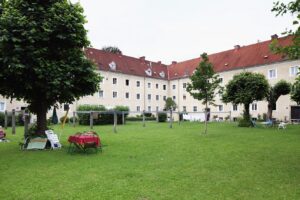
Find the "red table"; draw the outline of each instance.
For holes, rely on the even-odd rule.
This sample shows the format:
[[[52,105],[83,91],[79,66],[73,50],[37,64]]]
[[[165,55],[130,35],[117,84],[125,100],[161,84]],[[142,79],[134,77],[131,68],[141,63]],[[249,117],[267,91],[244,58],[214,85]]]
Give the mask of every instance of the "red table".
[[[82,133],[78,134],[77,134],[69,136],[68,140],[70,144],[69,151],[70,153],[72,144],[78,149],[83,151],[86,152],[86,149],[90,148],[94,148],[97,150],[98,148],[101,149],[101,141],[99,137],[96,133]]]

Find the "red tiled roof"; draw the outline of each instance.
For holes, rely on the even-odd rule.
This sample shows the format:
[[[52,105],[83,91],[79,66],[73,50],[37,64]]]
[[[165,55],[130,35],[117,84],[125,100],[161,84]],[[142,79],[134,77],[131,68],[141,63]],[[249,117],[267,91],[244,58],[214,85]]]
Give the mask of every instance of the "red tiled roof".
[[[119,54],[115,54],[92,48],[87,48],[86,51],[86,56],[97,64],[99,70],[116,72],[133,75],[145,77],[148,77],[162,79],[168,80],[167,66],[158,62],[151,62],[141,58],[135,58]],[[110,69],[109,64],[113,62],[117,63],[116,64],[116,69],[115,71]],[[152,75],[148,76],[145,72],[149,67],[152,71]],[[164,78],[163,78],[159,75],[162,72],[166,73]]]
[[[209,61],[213,64],[215,72],[219,72],[237,69],[242,68],[246,68],[261,65],[269,64],[286,60],[286,58],[281,55],[275,54],[271,52],[269,47],[271,40],[261,42],[254,44],[246,46],[240,47],[239,48],[225,51],[209,55]],[[175,64],[171,64],[168,68],[169,72],[169,79],[174,79],[181,78],[186,76],[190,76],[198,65],[201,60],[201,57],[181,62]],[[291,36],[286,37],[277,39],[279,43],[284,46],[291,44],[292,40]]]
[[[157,62],[151,62],[144,59],[131,57],[119,54],[115,54],[92,48],[86,48],[86,56],[97,64],[99,70],[116,72],[145,77],[149,77],[168,80],[186,77],[191,75],[201,60],[201,57],[177,63],[175,62],[168,66]],[[271,40],[266,41],[221,52],[209,55],[209,61],[213,64],[215,72],[219,72],[262,65],[274,63],[286,60],[286,58],[281,55],[276,55],[270,51],[269,47]],[[292,36],[277,39],[281,45],[285,46],[292,43]],[[109,64],[115,62],[117,67],[115,71],[110,69]],[[150,68],[152,69],[152,76],[148,76],[145,71]],[[162,78],[158,73],[165,72],[165,78]]]

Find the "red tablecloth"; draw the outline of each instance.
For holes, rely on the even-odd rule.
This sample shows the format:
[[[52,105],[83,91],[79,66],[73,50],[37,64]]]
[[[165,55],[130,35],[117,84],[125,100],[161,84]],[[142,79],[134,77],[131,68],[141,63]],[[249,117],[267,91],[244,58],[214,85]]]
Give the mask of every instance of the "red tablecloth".
[[[72,143],[76,143],[80,145],[83,145],[87,143],[94,143],[92,142],[96,143],[96,144],[98,148],[101,143],[100,142],[100,138],[96,135],[71,135],[73,136],[69,136],[68,141]]]

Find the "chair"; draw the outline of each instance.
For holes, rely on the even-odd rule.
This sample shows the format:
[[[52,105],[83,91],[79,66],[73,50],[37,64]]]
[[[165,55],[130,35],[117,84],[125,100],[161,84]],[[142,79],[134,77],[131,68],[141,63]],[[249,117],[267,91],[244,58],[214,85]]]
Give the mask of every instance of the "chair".
[[[59,141],[57,134],[54,133],[53,130],[46,130],[45,133],[47,137],[51,144],[51,148],[54,149],[58,149],[62,147],[62,146]]]
[[[268,120],[265,122],[261,122],[261,124],[265,125],[267,127],[272,127],[273,125],[273,121],[269,119],[270,120]]]

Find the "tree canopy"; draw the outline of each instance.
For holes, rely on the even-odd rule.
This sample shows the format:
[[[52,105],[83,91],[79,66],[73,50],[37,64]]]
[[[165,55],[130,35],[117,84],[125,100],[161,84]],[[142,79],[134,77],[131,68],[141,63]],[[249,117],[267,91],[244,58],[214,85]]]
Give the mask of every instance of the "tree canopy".
[[[103,51],[116,54],[122,54],[122,52],[118,47],[110,46],[106,46],[102,48]]]
[[[286,55],[291,59],[299,59],[300,57],[300,5],[300,0],[295,0],[285,4],[278,1],[274,3],[274,5],[271,11],[276,13],[276,17],[277,16],[281,15],[282,16],[288,13],[292,14],[295,18],[292,23],[295,27],[295,30],[291,29],[284,32],[283,35],[292,35],[293,37],[293,44],[284,47],[279,45],[277,40],[274,40],[271,45],[271,49],[276,53],[282,53]]]
[[[254,101],[258,101],[263,100],[267,96],[269,89],[269,85],[264,75],[258,73],[246,72],[242,72],[242,73],[235,75],[234,75],[233,79],[229,81],[225,88],[222,99],[223,99],[223,102],[227,103],[231,102],[233,104],[243,104],[244,106],[244,120],[249,121],[250,119],[249,107],[252,102]]]
[[[48,0],[44,1],[38,0],[11,0],[6,2],[0,20],[0,94],[8,98],[23,100],[29,104],[29,110],[37,115],[37,125],[39,133],[43,133],[46,127],[46,114],[49,108],[58,103],[71,103],[82,96],[92,94],[98,90],[101,79],[100,75],[96,73],[94,64],[86,58],[83,49],[89,45],[87,37],[87,32],[84,27],[85,19],[82,8],[78,3],[74,4],[67,0]]]
[[[191,83],[187,83],[187,90],[191,95],[194,99],[196,99],[202,102],[205,106],[205,133],[207,133],[207,115],[208,105],[214,105],[215,99],[214,100],[217,88],[221,89],[220,84],[221,80],[218,75],[214,72],[212,63],[209,62],[208,54],[204,53],[201,56],[202,60],[199,64],[192,76],[190,77]]]
[[[293,84],[291,92],[291,99],[295,101],[295,103],[296,101],[299,106],[300,102],[300,76],[298,76],[295,83]]]
[[[167,110],[173,110],[177,108],[176,102],[170,97],[168,97],[165,101],[165,105],[164,109]]]

